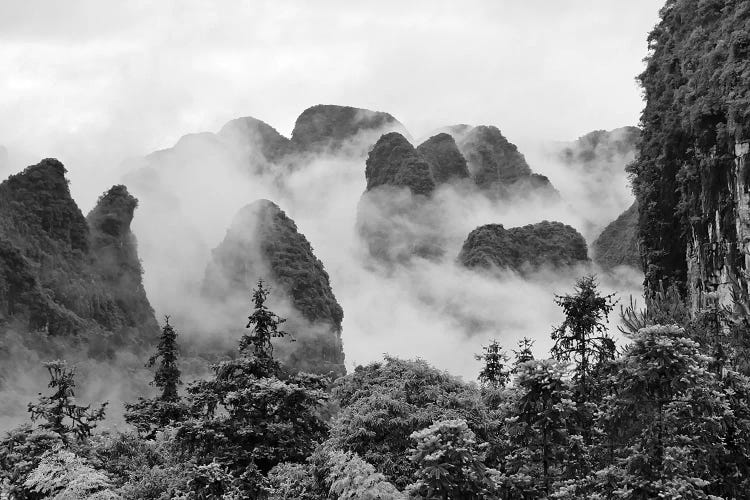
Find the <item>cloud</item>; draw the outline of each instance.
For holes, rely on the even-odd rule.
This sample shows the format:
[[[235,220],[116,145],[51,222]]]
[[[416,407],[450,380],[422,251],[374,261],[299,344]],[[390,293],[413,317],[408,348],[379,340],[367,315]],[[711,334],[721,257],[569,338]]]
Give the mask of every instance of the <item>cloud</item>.
[[[456,2],[436,1],[356,3],[340,1],[244,2],[121,2],[74,0],[63,3],[37,1],[0,4],[0,63],[5,69],[0,78],[0,142],[24,158],[59,157],[71,170],[73,192],[87,208],[95,202],[95,195],[118,177],[111,173],[122,159],[168,146],[189,130],[216,130],[224,121],[247,114],[261,118],[288,134],[299,111],[315,103],[339,103],[387,111],[399,118],[417,137],[445,124],[460,122],[495,124],[525,151],[537,139],[569,139],[596,128],[611,128],[636,122],[642,104],[634,79],[646,50],[645,36],[656,20],[658,6],[649,0],[637,0],[625,6],[587,0],[567,2]]]
[[[445,190],[436,194],[450,215],[447,256],[440,262],[418,262],[388,274],[368,265],[355,231],[356,207],[365,185],[363,158],[312,157],[280,187],[272,176],[247,175],[233,158],[198,137],[191,152],[133,178],[134,163],[122,160],[167,147],[187,132],[219,129],[223,123],[239,116],[256,115],[289,136],[297,114],[314,103],[336,103],[387,111],[400,120],[417,138],[452,123],[495,124],[528,158],[532,169],[550,176],[560,189],[567,184],[554,178],[558,166],[534,155],[543,141],[575,138],[591,130],[636,123],[643,103],[633,77],[641,71],[648,30],[656,23],[658,6],[649,0],[637,0],[624,5],[592,0],[563,2],[435,1],[355,3],[342,0],[272,2],[132,1],[73,0],[65,2],[0,2],[0,143],[9,149],[3,176],[47,157],[59,157],[69,170],[73,195],[86,213],[102,191],[124,179],[141,203],[133,224],[144,263],[146,288],[159,316],[167,312],[187,339],[191,333],[191,316],[199,299],[197,290],[212,248],[218,244],[237,209],[258,198],[272,199],[294,219],[331,275],[332,286],[345,311],[343,339],[349,367],[376,359],[386,352],[407,357],[420,356],[441,367],[473,379],[479,369],[471,355],[493,336],[509,347],[524,334],[534,337],[542,354],[552,325],[562,320],[552,295],[569,291],[576,276],[592,269],[578,268],[562,273],[544,272],[526,281],[512,274],[484,275],[461,269],[453,261],[464,236],[477,225],[496,221],[510,227],[546,219],[564,221],[584,232],[592,220],[589,207],[574,202],[540,208],[529,204],[503,205]],[[139,363],[122,355],[115,367],[91,361],[85,380],[103,380],[81,392],[82,400],[133,399],[150,375],[141,368],[131,373],[127,367]],[[603,289],[638,294],[640,276],[627,274],[601,280]],[[16,380],[16,399],[23,403],[44,386],[34,375]],[[190,360],[185,373],[198,374],[206,368]],[[29,351],[18,358],[29,366],[39,360]],[[614,207],[595,216],[615,218]],[[119,386],[125,372],[136,382]]]

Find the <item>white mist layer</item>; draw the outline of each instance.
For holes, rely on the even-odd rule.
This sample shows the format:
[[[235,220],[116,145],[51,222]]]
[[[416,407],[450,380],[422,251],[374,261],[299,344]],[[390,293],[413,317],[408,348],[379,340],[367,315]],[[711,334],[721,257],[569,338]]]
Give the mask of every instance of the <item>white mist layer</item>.
[[[577,171],[549,162],[531,167],[565,183],[555,184],[564,196],[560,202],[530,198],[507,203],[493,202],[482,196],[443,186],[433,197],[445,220],[441,221],[447,246],[444,259],[438,262],[420,260],[386,271],[368,259],[356,231],[357,206],[365,187],[365,156],[307,158],[301,167],[279,179],[274,174],[252,175],[251,168],[215,144],[215,137],[197,135],[151,164],[148,177],[139,169],[125,177],[132,192],[142,201],[133,224],[145,270],[144,284],[158,317],[170,313],[189,339],[213,322],[217,329],[243,324],[244,316],[226,318],[226,310],[207,310],[198,292],[212,249],[220,243],[236,211],[260,197],[276,202],[298,225],[329,273],[334,293],[344,310],[343,339],[347,368],[381,359],[384,353],[409,358],[420,357],[449,372],[474,380],[480,368],[472,356],[493,337],[511,350],[522,337],[534,338],[537,356],[547,356],[552,328],[562,321],[562,311],[553,302],[555,294],[571,293],[575,278],[598,271],[591,264],[563,270],[544,270],[524,279],[511,271],[470,271],[454,263],[466,235],[477,226],[494,222],[513,227],[548,220],[562,221],[578,229],[591,243],[606,222],[613,220],[627,205],[625,200],[596,208],[591,189],[620,189],[607,185],[594,186]],[[622,298],[641,295],[641,275],[624,269],[617,275],[600,275],[602,292],[615,292]],[[350,149],[366,151],[369,144],[354,144]],[[589,190],[575,188],[577,183]]]

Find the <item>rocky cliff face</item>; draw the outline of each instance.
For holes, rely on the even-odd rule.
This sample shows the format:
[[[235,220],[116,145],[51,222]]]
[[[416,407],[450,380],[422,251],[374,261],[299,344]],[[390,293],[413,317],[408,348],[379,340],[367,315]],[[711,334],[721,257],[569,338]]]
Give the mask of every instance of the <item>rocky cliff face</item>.
[[[158,326],[154,319],[153,311],[146,296],[142,281],[143,270],[138,256],[136,239],[130,228],[138,202],[123,185],[116,185],[102,195],[93,210],[86,217],[90,230],[90,248],[93,259],[93,267],[105,286],[109,289],[114,300],[121,312],[121,322],[129,327],[158,331]]]
[[[750,134],[750,91],[743,77],[750,69],[750,45],[747,40],[747,6],[740,2],[695,2],[684,0],[669,0],[660,13],[662,19],[649,36],[652,51],[640,80],[647,99],[641,119],[643,133],[639,156],[630,168],[640,209],[639,234],[645,266],[645,283],[648,289],[657,290],[663,285],[674,284],[689,295],[694,311],[719,296],[720,302],[730,306],[733,292],[747,293],[746,273],[749,233],[747,169]]]
[[[468,127],[464,124],[447,128],[453,133],[460,151],[466,160],[471,177],[478,188],[490,196],[502,198],[524,197],[533,192],[549,197],[559,196],[547,177],[532,172],[523,155],[519,152],[517,147],[506,139],[497,127],[491,126]]]
[[[405,137],[395,131],[384,135],[377,142],[367,157],[365,174],[367,182],[367,191],[371,191],[381,186],[407,187],[414,195],[431,195],[435,188],[435,181],[431,172],[431,166],[417,151]]]
[[[365,241],[370,254],[378,260],[385,263],[406,262],[414,256],[436,258],[443,254],[440,208],[430,198],[436,186],[432,173],[432,165],[400,134],[394,132],[383,135],[368,154],[365,172],[368,187],[360,200],[357,219],[358,231]]]
[[[299,233],[295,224],[278,206],[268,200],[260,200],[245,207],[237,214],[223,241],[214,251],[206,272],[203,288],[205,297],[218,303],[236,301],[247,310],[247,297],[259,278],[267,280],[273,290],[271,298],[272,309],[275,302],[283,312],[286,303],[291,306],[289,320],[285,327],[295,340],[292,344],[284,341],[278,343],[278,352],[287,365],[297,370],[318,373],[341,375],[345,373],[343,348],[341,339],[343,312],[332,291],[328,275],[320,261],[315,256],[309,243],[303,234]]]
[[[468,179],[470,176],[466,160],[459,150],[454,138],[449,133],[440,133],[431,137],[427,140],[417,147],[417,152],[430,164],[430,170],[433,179],[436,184],[441,184]]]
[[[95,225],[91,228],[70,195],[63,165],[55,159],[47,159],[0,183],[0,312],[4,329],[43,331],[56,336],[98,333],[115,333],[112,343],[150,339],[158,334],[158,327],[141,284],[141,270],[129,226],[133,215],[134,201],[122,186],[118,186],[102,197],[91,221]]]
[[[516,228],[506,229],[500,224],[491,224],[478,227],[469,234],[458,257],[458,261],[463,265],[470,268],[493,268],[509,269],[523,273],[538,269],[544,266],[560,267],[588,261],[587,248],[584,238],[573,227],[557,222],[544,221],[539,223]]]
[[[380,135],[392,131],[406,133],[405,129],[394,117],[387,113],[346,106],[330,105],[316,105],[303,111],[296,121],[292,134],[291,139],[300,151],[308,153],[323,153],[342,152],[342,147],[347,146],[347,153],[361,154],[367,151]],[[356,139],[357,144],[347,144]]]
[[[627,210],[605,228],[593,244],[593,260],[606,270],[625,265],[640,270],[642,266],[638,244],[638,205],[636,201]]]

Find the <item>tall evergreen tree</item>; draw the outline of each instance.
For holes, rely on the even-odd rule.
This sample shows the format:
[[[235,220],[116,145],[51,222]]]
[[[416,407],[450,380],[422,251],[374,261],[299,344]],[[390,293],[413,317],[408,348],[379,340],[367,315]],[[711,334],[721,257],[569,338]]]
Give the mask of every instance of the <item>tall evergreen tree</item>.
[[[320,376],[305,374],[286,376],[273,356],[272,339],[287,335],[279,327],[285,320],[268,309],[265,303],[269,293],[261,279],[253,293],[253,311],[246,326],[251,332],[244,335],[239,340],[239,356],[235,359],[223,361],[213,366],[214,378],[193,383],[187,388],[190,395],[190,418],[179,424],[176,436],[180,448],[198,464],[207,464],[214,461],[227,471],[236,481],[232,487],[238,486],[251,499],[263,494],[267,484],[266,474],[277,464],[285,462],[299,463],[304,461],[327,433],[327,426],[321,415],[322,406],[328,397],[325,391],[328,380]]]
[[[651,326],[643,329],[634,335],[623,356],[616,361],[613,372],[615,393],[606,397],[597,423],[618,445],[614,451],[613,465],[597,473],[604,494],[615,494],[635,499],[660,498],[707,498],[720,483],[727,480],[722,472],[727,457],[725,419],[731,416],[730,408],[717,378],[709,369],[712,359],[700,352],[699,345],[687,337],[683,329],[675,326]]]
[[[148,438],[153,438],[157,431],[183,418],[186,412],[186,408],[181,399],[178,392],[178,386],[182,383],[180,378],[181,374],[177,363],[179,352],[177,341],[177,333],[169,322],[169,316],[166,316],[159,343],[155,354],[151,356],[146,364],[147,367],[153,367],[159,362],[151,385],[161,389],[161,394],[154,398],[139,398],[138,402],[131,404],[125,404],[125,420],[136,428],[138,432]]]
[[[571,438],[568,428],[568,420],[575,409],[571,397],[571,392],[566,376],[565,366],[560,362],[550,359],[526,361],[518,365],[514,385],[518,393],[514,399],[510,415],[505,419],[509,445],[509,451],[504,460],[504,470],[501,476],[505,498],[540,498],[548,496],[555,481],[562,478],[568,462],[568,450]]]
[[[615,352],[614,340],[607,334],[606,324],[615,304],[613,300],[614,294],[603,295],[598,292],[595,276],[585,276],[576,281],[574,293],[562,296],[556,296],[555,303],[561,307],[565,314],[565,321],[551,333],[554,344],[551,350],[552,357],[560,361],[575,363],[574,380],[579,401],[586,403],[589,395],[591,375],[599,363],[614,358]]]
[[[496,389],[504,387],[509,382],[510,373],[506,366],[509,356],[504,351],[502,347],[497,341],[493,339],[488,346],[483,346],[483,353],[475,355],[475,359],[485,362],[478,378],[483,385]]]
[[[166,316],[159,343],[157,347],[157,352],[148,360],[147,367],[153,367],[159,359],[160,361],[152,384],[162,390],[160,398],[163,401],[167,401],[174,402],[179,400],[178,387],[182,382],[180,378],[181,373],[177,363],[178,354],[177,337],[177,333],[169,323],[170,316]]]

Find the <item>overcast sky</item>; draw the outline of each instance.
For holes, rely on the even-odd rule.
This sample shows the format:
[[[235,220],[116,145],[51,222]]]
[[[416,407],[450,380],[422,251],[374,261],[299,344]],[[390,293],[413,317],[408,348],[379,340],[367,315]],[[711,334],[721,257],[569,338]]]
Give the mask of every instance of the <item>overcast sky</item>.
[[[562,0],[408,1],[183,1],[24,0],[0,2],[0,144],[6,144],[16,162],[51,156],[59,157],[70,170],[75,194],[91,181],[105,189],[109,174],[124,157],[170,146],[184,133],[218,130],[224,122],[239,116],[255,115],[288,136],[298,113],[317,103],[344,104],[391,112],[417,137],[449,123],[496,124],[510,140],[521,145],[538,140],[568,140],[594,129],[636,124],[642,104],[640,91],[634,79],[643,66],[647,34],[656,22],[661,0]]]

